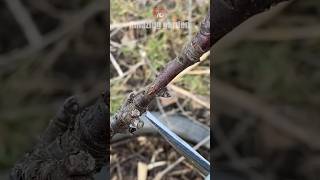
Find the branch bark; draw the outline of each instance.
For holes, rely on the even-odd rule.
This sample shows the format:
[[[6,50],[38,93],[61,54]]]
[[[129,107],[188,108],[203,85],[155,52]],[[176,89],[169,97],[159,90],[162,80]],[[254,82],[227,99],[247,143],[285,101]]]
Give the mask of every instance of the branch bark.
[[[201,56],[206,52],[225,35],[231,31],[237,26],[249,18],[256,14],[264,11],[270,8],[271,6],[286,0],[213,0],[211,10],[201,24],[200,30],[185,47],[182,51],[179,56],[178,56],[167,64],[159,75],[145,90],[140,93],[131,93],[115,116],[111,118],[110,123],[111,138],[117,133],[124,133],[128,131],[132,133],[143,126],[139,120],[139,118],[146,110],[150,102],[157,96],[161,96],[161,93],[166,90],[166,86],[181,72],[188,67],[199,61]],[[210,22],[212,27],[210,30]]]
[[[212,39],[212,45],[219,41],[221,38],[231,31],[236,27],[249,18],[257,14],[267,10],[273,6],[281,2],[287,1],[289,0],[212,0],[213,5],[211,9],[212,17],[211,21],[212,25],[211,33],[213,34]]]
[[[93,179],[93,175],[97,172],[106,164],[107,146],[109,138],[107,130],[107,118],[109,118],[109,109],[104,101],[108,98],[104,97],[99,98],[97,102],[93,105],[80,111],[80,106],[76,98],[72,97],[67,99],[62,107],[51,121],[49,125],[45,131],[36,147],[30,152],[25,155],[22,160],[18,161],[12,170],[10,175],[10,179],[15,180],[43,180],[58,179],[69,180],[74,179],[89,180]]]

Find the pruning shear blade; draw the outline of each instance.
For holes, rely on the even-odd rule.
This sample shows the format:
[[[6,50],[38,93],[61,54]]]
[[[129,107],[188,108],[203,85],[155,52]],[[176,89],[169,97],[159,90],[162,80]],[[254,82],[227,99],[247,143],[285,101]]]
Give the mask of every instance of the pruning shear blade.
[[[158,131],[172,146],[188,160],[190,161],[192,165],[196,167],[200,172],[206,176],[208,176],[210,172],[210,163],[195,150],[187,143],[173,132],[167,127],[159,120],[148,111],[147,111],[145,116],[146,116],[149,121]]]

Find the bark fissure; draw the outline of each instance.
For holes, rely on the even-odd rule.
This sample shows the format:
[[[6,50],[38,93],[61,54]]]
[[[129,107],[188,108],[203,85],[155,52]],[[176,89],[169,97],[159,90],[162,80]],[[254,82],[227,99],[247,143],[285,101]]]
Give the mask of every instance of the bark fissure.
[[[52,179],[93,179],[93,175],[97,172],[106,164],[107,144],[108,135],[107,134],[107,121],[109,117],[109,110],[102,97],[93,105],[80,111],[80,106],[76,98],[72,97],[66,100],[63,107],[51,121],[48,127],[42,136],[38,144],[31,152],[27,153],[21,161],[17,162],[11,173],[10,178],[14,180],[22,180],[33,179],[37,180]]]

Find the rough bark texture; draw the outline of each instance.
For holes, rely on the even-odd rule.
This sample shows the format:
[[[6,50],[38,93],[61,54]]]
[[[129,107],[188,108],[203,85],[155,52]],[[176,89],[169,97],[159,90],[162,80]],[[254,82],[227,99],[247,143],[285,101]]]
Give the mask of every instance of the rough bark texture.
[[[156,79],[143,91],[136,94],[132,92],[124,103],[121,108],[111,120],[110,126],[111,134],[111,138],[117,133],[121,133],[128,132],[132,133],[143,126],[139,120],[139,116],[145,112],[150,102],[162,91],[164,91],[169,82],[182,71],[193,64],[199,61],[201,56],[206,52],[219,40],[225,35],[247,19],[258,13],[262,12],[268,9],[273,5],[286,0],[213,0],[211,10],[201,24],[200,30],[196,35],[185,47],[178,57],[168,63]],[[210,22],[211,24],[211,30],[210,27]]]
[[[31,152],[27,153],[21,161],[17,162],[11,173],[10,178],[13,180],[25,180],[32,179],[32,180],[81,179],[85,180],[89,179],[93,179],[93,175],[103,166],[106,164],[107,144],[107,120],[109,117],[108,108],[104,101],[105,98],[101,97],[96,103],[88,108],[84,108],[81,112],[79,104],[75,98],[71,97],[66,100],[63,106],[54,119],[52,119],[48,127],[42,136],[40,141],[36,147]]]

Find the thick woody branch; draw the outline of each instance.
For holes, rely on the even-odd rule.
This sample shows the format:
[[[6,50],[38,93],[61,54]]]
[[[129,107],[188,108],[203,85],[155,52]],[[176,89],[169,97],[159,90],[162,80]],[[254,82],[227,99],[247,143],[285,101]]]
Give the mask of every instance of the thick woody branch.
[[[107,120],[109,116],[107,104],[104,103],[104,97],[102,97],[93,105],[80,111],[80,107],[76,98],[72,97],[66,100],[63,106],[57,114],[55,118],[53,118],[38,144],[31,152],[26,154],[21,160],[17,162],[10,175],[10,179],[15,180],[38,180],[61,179],[71,180],[72,179],[93,180],[93,175],[97,172],[106,164],[107,144]]]
[[[212,18],[211,20],[211,24],[213,28],[211,29],[212,37],[211,41],[213,45],[224,36],[231,31],[236,27],[249,18],[257,14],[267,10],[273,6],[281,2],[287,1],[289,0],[213,0],[211,10],[211,14]]]

